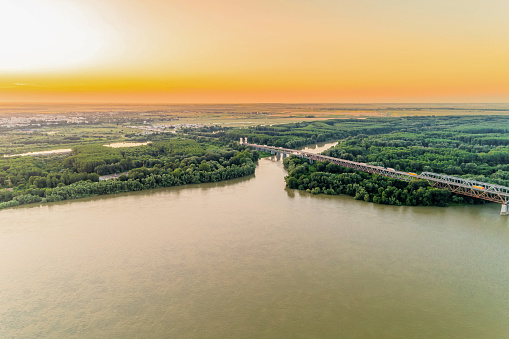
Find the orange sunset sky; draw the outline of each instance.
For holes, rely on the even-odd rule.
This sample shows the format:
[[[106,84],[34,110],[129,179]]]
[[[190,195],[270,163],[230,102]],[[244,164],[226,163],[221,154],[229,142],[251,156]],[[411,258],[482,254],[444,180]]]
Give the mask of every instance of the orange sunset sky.
[[[509,1],[503,0],[385,0],[313,0],[202,1],[146,0],[0,0],[0,102],[155,102],[159,103],[268,102],[509,102]]]

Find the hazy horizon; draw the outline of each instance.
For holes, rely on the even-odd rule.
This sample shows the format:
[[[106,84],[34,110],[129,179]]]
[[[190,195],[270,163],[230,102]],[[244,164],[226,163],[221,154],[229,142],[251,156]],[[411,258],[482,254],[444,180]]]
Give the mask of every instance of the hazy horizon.
[[[199,2],[114,0],[100,1],[21,0],[1,4],[0,24],[2,51],[0,58],[0,102],[173,103],[287,103],[297,102],[320,103],[364,103],[509,102],[509,27],[505,15],[509,9],[509,3],[501,0],[473,1],[441,1],[411,2],[399,0],[380,1],[302,1],[264,0],[256,2],[223,0],[212,2]]]

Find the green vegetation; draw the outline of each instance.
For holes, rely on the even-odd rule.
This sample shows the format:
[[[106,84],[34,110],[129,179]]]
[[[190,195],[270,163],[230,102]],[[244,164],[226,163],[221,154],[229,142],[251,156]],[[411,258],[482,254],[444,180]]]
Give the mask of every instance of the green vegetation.
[[[259,158],[264,158],[273,156],[272,155],[272,154],[268,152],[260,151],[259,154]]]
[[[247,136],[249,142],[291,148],[322,141],[339,140],[339,144],[334,148],[323,153],[334,157],[412,172],[429,171],[464,177],[509,186],[509,116],[452,116],[438,117],[420,116],[422,117],[351,119],[331,120],[316,122],[307,122],[274,126],[261,126],[250,128],[226,130],[220,137],[229,140],[237,140],[241,136]]]
[[[1,138],[0,149],[0,154],[17,154],[35,151],[44,151],[54,149],[71,148],[77,145],[92,144],[108,144],[113,142],[126,140],[123,135],[131,131],[131,129],[109,124],[97,125],[77,125],[60,123],[42,127],[36,126],[27,126],[26,130],[18,129],[9,129],[0,127],[0,134]]]
[[[441,129],[430,127],[371,136],[359,135],[343,140],[334,148],[323,153],[334,157],[387,167],[408,172],[434,172],[463,177],[475,180],[509,186],[509,119],[505,118],[504,121],[497,120],[489,124],[490,128],[472,123]],[[462,121],[471,119],[458,119]]]
[[[307,160],[292,156],[284,159],[284,165],[289,173],[285,180],[288,188],[303,190],[316,194],[321,193],[331,195],[344,194],[352,196],[356,199],[380,204],[416,206],[445,206],[451,203],[473,203],[475,199],[453,195],[450,191],[432,188],[423,180],[417,180],[410,182],[403,181],[378,175],[374,175],[339,166],[328,162],[314,162],[311,166]]]
[[[237,141],[241,137],[247,137],[250,143],[271,145],[279,147],[294,148],[310,144],[327,141],[342,139],[360,134],[373,135],[389,133],[395,130],[394,121],[402,119],[396,119],[387,118],[383,119],[372,119],[368,120],[350,119],[341,119],[310,122],[306,122],[269,126],[257,126],[250,128],[228,129],[221,133],[215,134],[226,140],[232,140]],[[195,134],[207,135],[200,130],[196,130]]]
[[[218,148],[213,145],[185,139],[172,139],[138,147],[117,149],[94,145],[76,146],[70,156],[21,157],[0,159],[0,185],[5,188],[0,191],[0,208],[38,202],[47,202],[81,198],[90,196],[196,183],[213,182],[245,176],[254,173],[255,163],[258,159],[258,152],[234,146]],[[115,180],[107,180],[99,181],[99,174],[127,172]]]
[[[338,146],[323,152],[330,156],[410,172],[430,171],[509,186],[509,117],[501,115],[473,116],[428,116],[339,119],[237,128],[212,125],[203,127],[189,126],[181,129],[180,137],[170,132],[141,135],[138,130],[128,130],[127,124],[152,124],[139,117],[117,122],[113,116],[104,121],[94,120],[87,125],[60,123],[41,127],[55,129],[58,133],[36,132],[24,134],[18,130],[4,128],[2,148],[11,150],[11,146],[19,145],[23,150],[48,149],[72,145],[72,154],[28,157],[0,158],[0,208],[35,202],[56,201],[94,195],[229,179],[253,173],[257,159],[269,155],[239,147],[236,143],[240,137],[247,137],[249,142],[291,148],[331,140],[339,140]],[[418,181],[410,183],[346,169],[335,165],[317,163],[311,166],[300,159],[292,158],[284,161],[290,175],[286,178],[288,187],[307,190],[313,193],[348,194],[360,199],[377,203],[401,205],[431,205],[442,206],[454,203],[473,203],[473,199],[453,195],[448,192],[430,188],[425,182]],[[110,141],[126,141],[126,135],[137,141],[153,141],[148,145],[130,148],[109,148],[101,145]],[[124,172],[117,180],[100,181],[100,176]]]
[[[232,141],[247,135],[249,142],[291,148],[321,141],[340,139],[337,146],[324,152],[325,155],[410,172],[419,172],[426,171],[440,173],[509,186],[509,118],[504,116],[455,116],[435,117],[424,117],[351,119],[332,120],[273,126],[260,126],[246,129],[226,130],[221,137]],[[326,166],[329,170],[319,170],[315,167],[297,163],[299,160],[292,159],[285,162],[290,172],[287,182],[288,187],[309,190],[314,193],[337,194],[346,194],[377,203],[409,205],[442,205],[453,203],[473,202],[470,198],[452,195],[432,189],[424,182],[409,183],[379,176]],[[292,172],[299,166],[297,173]]]

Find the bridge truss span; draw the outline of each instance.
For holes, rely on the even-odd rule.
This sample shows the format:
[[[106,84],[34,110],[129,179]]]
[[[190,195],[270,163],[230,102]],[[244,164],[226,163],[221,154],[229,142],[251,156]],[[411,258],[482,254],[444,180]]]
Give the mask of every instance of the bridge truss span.
[[[452,192],[477,198],[499,203],[506,204],[509,200],[509,187],[476,181],[468,179],[451,176],[429,172],[422,172],[419,176],[419,178],[427,180],[429,184],[433,187],[441,188],[450,190]]]
[[[303,151],[278,147],[263,145],[251,144],[246,142],[242,142],[242,137],[240,143],[260,151],[264,151],[273,154],[281,154],[283,157],[291,155],[307,159],[311,162],[316,161],[327,161],[343,167],[350,168],[369,173],[381,175],[401,180],[408,181],[419,179],[427,180],[431,187],[446,189],[454,193],[494,202],[503,204],[501,214],[509,214],[509,187],[476,181],[463,178],[428,172],[423,172],[420,174],[400,171],[390,168],[366,164]]]

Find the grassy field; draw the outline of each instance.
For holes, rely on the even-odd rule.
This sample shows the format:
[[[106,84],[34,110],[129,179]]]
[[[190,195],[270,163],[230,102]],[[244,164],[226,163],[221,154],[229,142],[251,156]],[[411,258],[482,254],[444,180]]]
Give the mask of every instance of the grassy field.
[[[227,105],[223,104],[205,105],[125,105],[103,104],[7,104],[0,104],[0,154],[11,154],[67,148],[85,144],[103,144],[136,140],[141,141],[148,138],[144,135],[144,128],[173,125],[219,125],[227,127],[242,127],[279,124],[332,119],[352,118],[363,119],[370,117],[391,117],[425,115],[443,116],[452,115],[509,115],[509,104],[249,104]],[[128,126],[136,126],[140,128],[132,128]]]
[[[107,143],[117,142],[126,140],[125,135],[131,133],[139,133],[134,129],[108,124],[91,126],[87,125],[47,126],[35,128],[26,128],[22,130],[14,128],[0,132],[0,154],[16,154],[28,152],[57,149],[70,148],[75,145]]]

